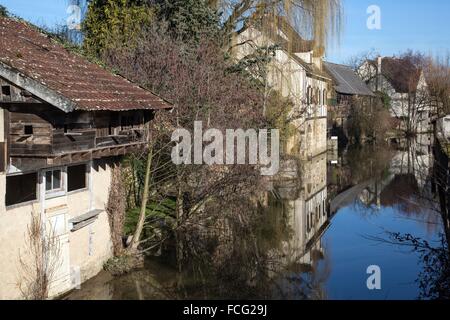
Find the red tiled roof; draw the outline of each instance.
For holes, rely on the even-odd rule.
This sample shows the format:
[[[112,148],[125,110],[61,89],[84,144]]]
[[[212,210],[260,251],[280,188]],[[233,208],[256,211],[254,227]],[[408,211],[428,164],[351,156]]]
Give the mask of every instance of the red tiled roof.
[[[382,72],[385,76],[391,83],[394,88],[397,92],[404,93],[415,92],[417,88],[420,78],[421,70],[416,67],[413,63],[406,59],[383,58],[382,63]]]
[[[409,60],[405,58],[394,58],[386,57],[382,59],[381,72],[391,84],[395,90],[399,93],[409,93],[416,92],[419,83],[422,70],[417,67]],[[377,67],[377,60],[370,60],[369,62],[375,67]]]
[[[39,88],[46,88],[57,97],[69,103],[72,109],[93,111],[98,110],[124,111],[127,110],[172,108],[171,104],[165,101],[154,94],[146,90],[118,75],[114,75],[98,65],[90,62],[84,57],[69,51],[56,41],[25,22],[19,21],[13,19],[0,17],[0,66],[6,68],[14,74],[18,74],[30,83],[36,83]],[[28,89],[24,88],[44,100],[45,98]]]

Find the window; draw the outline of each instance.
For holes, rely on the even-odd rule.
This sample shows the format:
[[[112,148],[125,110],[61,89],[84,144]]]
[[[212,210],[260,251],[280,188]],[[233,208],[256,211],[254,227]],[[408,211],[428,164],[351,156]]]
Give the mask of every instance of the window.
[[[1,87],[2,91],[2,94],[6,96],[11,96],[11,90],[10,86],[3,86]]]
[[[134,120],[134,116],[132,115],[122,115],[120,119],[121,130],[133,129],[135,121]]]
[[[307,103],[308,105],[311,104],[312,100],[312,90],[311,86],[308,86],[307,89]]]
[[[15,176],[8,176],[6,179],[6,206],[10,206],[31,201],[37,200],[37,173],[30,173],[32,174],[27,174]]]
[[[82,165],[72,166],[67,168],[67,174],[68,192],[70,192],[78,190],[85,189],[87,185],[86,180],[87,182],[86,173],[86,165]]]
[[[325,88],[323,91],[323,105],[327,105],[327,91]]]
[[[27,135],[33,135],[33,126],[31,125],[25,125],[24,128],[24,134]]]
[[[53,169],[55,170],[50,170],[45,172],[45,183],[46,193],[49,194],[60,192],[64,190],[62,178],[62,170],[60,169]]]

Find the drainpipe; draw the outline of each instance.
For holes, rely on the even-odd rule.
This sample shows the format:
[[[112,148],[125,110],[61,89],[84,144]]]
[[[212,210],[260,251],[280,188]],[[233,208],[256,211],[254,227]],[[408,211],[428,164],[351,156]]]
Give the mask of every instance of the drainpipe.
[[[42,170],[39,174],[39,178],[40,208],[41,231],[41,235],[42,247],[46,249],[46,227],[47,219],[45,209],[46,211],[45,205],[46,207],[46,199],[45,176],[45,171]],[[48,265],[46,260],[47,258],[47,252],[43,252],[42,263],[43,264],[42,268],[46,274],[44,275],[48,275],[48,270],[46,269],[47,265]],[[49,286],[47,289],[50,290]]]
[[[95,206],[94,203],[93,180],[93,161],[92,159],[89,163],[89,176],[88,181],[89,187],[88,185],[89,191],[89,211],[93,211]],[[89,225],[89,230],[88,251],[88,255],[91,256],[93,255],[93,239],[94,233],[92,225],[93,224]]]
[[[40,184],[39,188],[40,196],[40,211],[43,234],[42,236],[45,237],[46,219],[46,215],[45,210],[46,200],[45,177],[44,170],[39,173]]]
[[[89,189],[89,211],[91,211],[95,209],[94,201],[93,182],[93,160],[91,160],[88,165],[89,165],[88,187]]]

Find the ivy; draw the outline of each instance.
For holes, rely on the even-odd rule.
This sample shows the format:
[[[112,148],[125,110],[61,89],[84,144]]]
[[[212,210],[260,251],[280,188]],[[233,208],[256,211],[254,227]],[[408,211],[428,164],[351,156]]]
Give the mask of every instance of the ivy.
[[[96,56],[101,56],[104,51],[117,44],[117,41],[124,43],[137,38],[141,27],[150,23],[156,18],[152,7],[139,0],[94,0],[89,3],[88,10],[83,25],[83,29],[85,37],[84,42],[84,48],[87,53]]]

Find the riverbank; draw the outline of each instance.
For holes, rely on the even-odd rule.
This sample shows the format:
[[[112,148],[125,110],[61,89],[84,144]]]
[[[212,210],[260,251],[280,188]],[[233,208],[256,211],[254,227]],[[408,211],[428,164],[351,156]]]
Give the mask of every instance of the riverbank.
[[[176,253],[176,243],[162,251],[160,256],[147,258],[143,269],[118,277],[112,277],[105,272],[82,285],[81,289],[73,292],[65,299],[302,299],[404,299],[427,298],[420,285],[422,279],[428,276],[421,255],[407,246],[397,243],[391,236],[408,234],[438,246],[444,229],[439,211],[440,207],[432,195],[433,156],[428,145],[415,142],[407,144],[408,149],[379,150],[375,153],[366,146],[340,155],[339,165],[331,165],[323,155],[301,163],[301,173],[295,183],[276,184],[266,197],[265,209],[261,211],[262,219],[247,231],[253,240],[243,239],[229,247],[218,238],[215,242],[202,244],[215,260],[210,260],[207,255],[192,255],[179,262]],[[366,269],[372,265],[380,266],[382,274],[382,290],[369,290],[366,285],[367,276]]]

